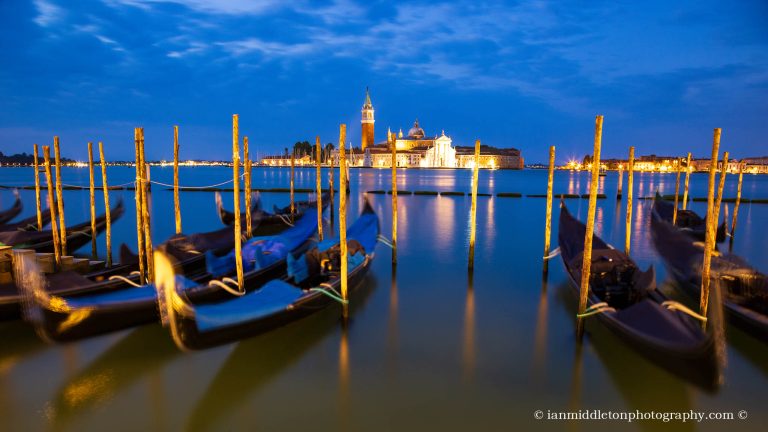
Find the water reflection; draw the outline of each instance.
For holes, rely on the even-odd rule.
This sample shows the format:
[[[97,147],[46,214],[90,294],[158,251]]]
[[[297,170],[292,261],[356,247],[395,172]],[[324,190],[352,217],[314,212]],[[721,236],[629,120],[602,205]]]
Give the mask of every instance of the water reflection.
[[[475,303],[473,281],[473,273],[471,270],[468,275],[468,282],[465,302],[464,319],[462,359],[463,379],[464,383],[471,383],[473,380],[476,361],[475,340]]]
[[[392,265],[391,278],[391,283],[389,299],[389,313],[387,329],[387,335],[388,370],[392,376],[396,373],[397,365],[397,355],[399,347],[398,338],[398,305],[399,307],[397,280],[397,267]]]
[[[434,198],[434,222],[433,226],[435,230],[434,233],[438,250],[445,250],[455,244],[454,241],[456,217],[455,209],[456,205],[456,200],[451,197],[438,196]]]
[[[547,331],[548,319],[548,299],[547,297],[548,277],[546,269],[542,276],[542,283],[538,306],[534,340],[534,350],[532,363],[534,375],[537,380],[545,378],[546,362]]]
[[[341,429],[345,431],[350,430],[350,378],[348,321],[349,320],[343,318],[341,336],[339,346],[339,402],[341,425]]]

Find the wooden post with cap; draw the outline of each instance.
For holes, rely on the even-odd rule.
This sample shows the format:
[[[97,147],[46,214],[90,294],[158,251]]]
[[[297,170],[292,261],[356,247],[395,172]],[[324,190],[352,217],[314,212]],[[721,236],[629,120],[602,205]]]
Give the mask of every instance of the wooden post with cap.
[[[242,250],[242,233],[241,224],[239,178],[239,167],[240,163],[239,156],[239,116],[234,113],[233,118],[232,145],[233,159],[233,171],[234,211],[235,215],[234,228],[235,252],[236,269],[238,288],[240,292],[244,292],[244,281],[242,257],[241,248]]]
[[[42,221],[41,197],[40,188],[40,169],[39,165],[38,144],[34,144],[33,149],[34,164],[35,178],[35,195],[36,205],[37,227],[37,231],[42,231],[43,226]]]
[[[692,167],[691,166],[691,154],[692,153],[688,152],[686,162],[686,173],[684,187],[684,192],[682,205],[682,209],[685,210],[687,209],[688,194],[690,177]]]
[[[708,186],[706,226],[706,230],[705,243],[703,257],[701,282],[700,315],[707,316],[710,286],[710,274],[711,258],[715,243],[715,236],[717,224],[714,214],[715,188],[715,179],[717,168],[717,163],[719,156],[719,151],[721,132],[721,128],[715,128],[713,136],[712,155],[710,160]]]
[[[246,224],[245,238],[251,238],[252,232],[252,228],[251,199],[252,201],[251,192],[251,163],[249,151],[248,137],[244,135],[244,147],[243,151],[244,161],[244,201]]]
[[[679,157],[677,160],[677,169],[676,176],[675,193],[674,200],[673,219],[672,224],[675,225],[677,217],[678,210],[679,196],[680,181],[681,171],[681,161]]]
[[[341,264],[340,263],[341,293],[342,299],[348,301],[348,269],[346,219],[347,194],[344,186],[346,183],[346,159],[344,143],[346,138],[346,124],[341,124],[339,138],[339,177],[341,186],[339,193],[339,229]],[[343,312],[343,316],[347,317],[348,309],[344,304]]]
[[[57,227],[56,210],[56,204],[54,201],[54,184],[52,179],[50,155],[50,146],[43,146],[43,151],[45,172],[47,188],[47,198],[51,219],[51,226],[52,238],[54,246],[54,252],[56,267],[60,269],[61,261],[61,254],[60,239]]]
[[[477,200],[477,194],[479,173],[480,157],[480,141],[478,138],[475,142],[474,165],[473,170],[472,193],[470,216],[470,232],[469,249],[468,268],[471,273],[474,268],[475,242],[476,240],[476,222]]]
[[[178,136],[179,128],[176,124],[173,129],[174,129],[174,204],[175,226],[176,234],[182,234],[182,223],[180,207],[179,186],[179,145]]]
[[[99,141],[99,148],[102,177],[102,186],[105,206],[106,238],[106,247],[107,259],[106,263],[107,267],[112,267],[111,229],[111,212],[108,189],[107,173],[105,155],[104,157],[103,143]]]
[[[56,189],[59,223],[59,229],[61,253],[62,256],[67,255],[66,227],[65,223],[64,206],[63,194],[62,187],[63,187],[61,173],[60,149],[59,142],[59,136],[54,136],[54,153],[56,169]]]
[[[596,210],[600,165],[601,142],[603,121],[603,116],[599,114],[596,118],[594,140],[594,150],[592,162],[589,203],[584,243],[581,272],[579,304],[578,310],[580,315],[577,325],[577,334],[582,335],[584,323],[581,315],[585,313],[587,305],[592,256],[592,246],[594,231],[594,222]],[[632,173],[631,168],[632,168],[634,148],[632,147],[630,151],[630,180]],[[630,189],[630,194],[628,198],[631,198],[631,179],[629,183]]]
[[[627,211],[626,216],[625,245],[625,254],[629,257],[631,242],[631,225],[633,205],[633,185],[634,161],[635,147],[631,146],[629,150],[628,175]],[[599,125],[602,127],[602,117]]]
[[[395,134],[388,132],[388,139],[391,149],[392,167],[391,165],[392,172],[391,177],[392,175],[392,264],[397,265],[397,236],[398,214],[397,185],[397,156]]]
[[[552,209],[553,199],[553,182],[555,162],[555,146],[550,146],[549,153],[548,183],[547,188],[546,207],[545,230],[544,253],[544,272],[548,272],[548,257],[550,250],[551,228]]]
[[[730,232],[731,236],[730,241],[733,242],[733,238],[734,236],[737,223],[738,212],[741,200],[742,186],[744,167],[744,163],[739,163],[739,173],[737,189],[737,195],[735,203],[733,217]]]
[[[96,237],[97,233],[96,228],[95,192],[94,177],[93,146],[91,141],[87,143],[88,150],[89,178],[90,211],[91,225],[91,237],[92,257],[94,260],[98,258]]]
[[[137,231],[137,242],[139,273],[139,283],[143,285],[146,281],[146,269],[145,262],[146,262],[143,231],[142,198],[143,193],[141,167],[142,163],[140,153],[140,128],[136,127],[134,130],[135,152],[135,164],[136,170],[135,193],[136,211]]]
[[[318,238],[321,242],[323,239],[323,226],[322,215],[323,211],[322,200],[322,175],[321,166],[322,150],[320,137],[316,135],[316,194],[317,214],[318,234]]]

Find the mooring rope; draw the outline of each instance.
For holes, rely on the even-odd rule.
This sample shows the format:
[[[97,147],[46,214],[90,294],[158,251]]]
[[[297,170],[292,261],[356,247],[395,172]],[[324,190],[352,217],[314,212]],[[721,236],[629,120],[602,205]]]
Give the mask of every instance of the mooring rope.
[[[108,278],[108,280],[112,281],[113,280],[117,280],[122,281],[132,286],[136,287],[140,287],[143,285],[138,284],[123,276],[119,275],[113,275]]]
[[[284,214],[276,214],[276,216],[280,218],[285,224],[291,227],[295,226],[293,225],[295,224],[291,223],[289,218]]]
[[[387,246],[392,249],[394,249],[394,246],[391,241],[384,236],[380,234],[377,237],[377,241]]]
[[[228,283],[238,287],[238,282],[230,278],[226,277],[221,280],[213,280],[209,281],[208,286],[215,286],[220,288],[228,292],[233,295],[238,296],[242,296],[246,293],[244,291],[236,290],[229,286]]]
[[[344,305],[348,304],[348,300],[343,299],[339,293],[333,288],[333,286],[327,283],[321,283],[318,287],[314,287],[309,289],[310,292],[319,292],[331,298]]]
[[[679,311],[699,320],[705,322],[707,321],[707,317],[701,315],[692,310],[686,306],[676,301],[672,300],[667,300],[660,305],[670,310],[675,311]]]
[[[600,302],[593,305],[586,309],[584,313],[579,314],[575,315],[579,318],[583,318],[602,313],[609,312],[616,312],[616,310],[605,302]]]
[[[548,260],[560,255],[561,251],[560,247],[558,247],[552,251],[549,255],[543,257],[544,260]]]

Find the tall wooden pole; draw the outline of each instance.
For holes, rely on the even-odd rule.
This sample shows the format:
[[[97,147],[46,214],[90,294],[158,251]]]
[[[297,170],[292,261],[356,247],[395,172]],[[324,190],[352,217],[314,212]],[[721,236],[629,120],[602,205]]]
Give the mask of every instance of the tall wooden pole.
[[[476,240],[476,222],[477,200],[478,179],[479,175],[480,155],[480,146],[481,144],[479,138],[475,142],[474,165],[473,169],[472,196],[470,214],[470,234],[469,249],[468,268],[471,273],[474,268],[475,242]]]
[[[51,229],[54,248],[54,255],[57,268],[59,268],[61,264],[61,255],[60,240],[57,227],[56,210],[56,206],[54,200],[54,184],[52,178],[50,158],[50,146],[43,146],[44,162],[47,190],[48,205],[51,217]]]
[[[550,146],[549,153],[549,162],[548,179],[547,192],[546,209],[545,230],[544,253],[544,272],[547,272],[549,259],[547,259],[550,250],[551,224],[553,197],[553,182],[555,163],[555,146]]]
[[[600,164],[601,143],[603,120],[603,115],[597,115],[596,120],[594,139],[594,150],[592,164],[589,205],[586,227],[581,274],[579,310],[579,314],[584,314],[587,305],[592,256],[592,244],[594,232],[594,222],[596,210],[597,194],[599,178]],[[630,164],[629,179],[630,193],[628,199],[628,205],[631,205],[631,185],[634,149],[632,146],[630,152]],[[580,318],[577,325],[577,332],[580,336],[583,331],[583,320]]]
[[[629,256],[631,243],[631,226],[633,203],[633,180],[635,147],[631,146],[629,150],[628,175],[627,211],[626,218],[625,243],[625,254]],[[602,127],[602,116],[600,123]]]
[[[54,136],[54,153],[56,169],[56,190],[58,210],[61,253],[62,256],[67,255],[66,229],[64,211],[64,204],[62,188],[63,187],[61,175],[60,149],[59,142],[59,136]]]
[[[322,178],[321,165],[322,151],[320,137],[316,135],[316,194],[318,233],[318,238],[321,242],[323,239],[323,232],[322,215],[323,211],[322,200]]]
[[[92,142],[88,142],[89,179],[90,206],[91,228],[91,235],[92,257],[95,261],[98,257],[96,238],[97,233],[96,228],[95,192],[94,181],[94,173],[93,150]]]
[[[149,212],[150,188],[148,166],[145,156],[144,128],[140,129],[140,148],[142,188],[142,217],[143,231],[145,239],[144,241],[145,251],[144,255],[146,260],[146,279],[149,283],[154,280],[154,259],[153,246],[151,236],[150,211]]]
[[[40,179],[39,177],[40,173],[39,162],[38,149],[38,145],[34,143],[33,150],[34,161],[35,181],[35,194],[36,204],[37,226],[38,231],[41,231],[43,226],[42,223],[41,195],[40,192]]]
[[[244,202],[246,221],[246,230],[245,237],[250,238],[252,234],[251,194],[251,162],[249,152],[248,136],[244,136]]]
[[[728,160],[729,156],[729,152],[725,151],[723,154],[723,161],[719,181],[714,209],[713,210],[713,214],[715,223],[714,228],[715,233],[716,233],[718,225],[720,210],[722,202],[724,185],[727,172]],[[725,219],[727,219],[727,211],[726,209]],[[727,228],[727,221],[726,223],[726,230]]]
[[[142,200],[143,191],[142,182],[142,167],[140,144],[140,128],[135,128],[134,131],[136,170],[135,194],[136,208],[137,234],[138,263],[139,265],[139,283],[143,285],[146,281],[146,270],[145,265],[146,259],[145,254],[143,227]]]
[[[339,136],[339,177],[340,181],[339,202],[339,231],[340,243],[341,265],[341,295],[344,300],[348,300],[348,283],[347,279],[348,271],[347,243],[346,234],[346,213],[347,197],[345,183],[346,185],[346,159],[344,143],[346,138],[346,124],[341,124]],[[347,316],[347,308],[345,304],[342,315]]]
[[[739,164],[739,173],[737,189],[737,195],[734,210],[730,233],[731,233],[731,240],[732,242],[737,222],[738,212],[741,198],[742,188],[743,173],[744,169],[744,163]]]
[[[178,135],[179,127],[175,125],[174,128],[174,206],[175,224],[176,234],[180,234],[182,231],[182,224],[180,207],[179,186],[179,146]]]
[[[710,274],[711,258],[715,243],[715,237],[717,221],[714,217],[715,185],[715,181],[721,134],[721,128],[715,128],[713,138],[712,155],[710,160],[708,188],[708,204],[706,222],[706,231],[705,244],[703,258],[701,284],[700,311],[701,315],[706,316],[708,307],[710,284]]]
[[[237,281],[240,292],[244,292],[243,277],[243,267],[241,250],[242,234],[241,224],[239,178],[239,167],[240,163],[239,152],[239,117],[236,113],[233,117],[232,143],[233,159],[233,167],[234,209],[235,217],[234,228],[235,254]]]
[[[392,264],[397,265],[397,235],[398,213],[397,188],[397,156],[395,135],[388,132],[388,140],[390,144],[392,161],[391,167],[392,171],[391,178],[392,176]]]
[[[687,209],[688,194],[690,177],[692,167],[691,166],[691,154],[690,151],[687,155],[686,166],[686,173],[684,187],[684,193],[682,205],[682,209],[685,210]]]
[[[291,153],[290,168],[290,213],[292,217],[295,213],[294,192],[294,188],[295,182],[294,184],[295,166],[295,150]]]
[[[679,195],[680,182],[681,170],[681,161],[679,157],[677,160],[677,165],[676,180],[675,191],[674,202],[673,219],[672,224],[675,225],[678,211]]]
[[[623,176],[623,165],[619,163],[618,174],[618,178],[617,197],[616,195],[617,200],[620,200],[622,196]]]
[[[105,206],[106,228],[106,239],[107,267],[111,267],[112,265],[111,231],[111,209],[109,199],[106,162],[103,147],[103,143],[99,141],[99,148],[102,177],[102,184]]]

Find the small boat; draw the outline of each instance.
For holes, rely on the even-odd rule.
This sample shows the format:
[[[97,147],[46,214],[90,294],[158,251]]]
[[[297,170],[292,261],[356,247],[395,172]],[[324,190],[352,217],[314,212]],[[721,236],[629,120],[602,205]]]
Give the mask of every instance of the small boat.
[[[259,233],[271,233],[272,228],[279,229],[287,223],[290,223],[291,214],[289,206],[281,208],[274,206],[272,214],[261,209],[260,202],[257,198],[252,207],[252,220],[259,219]],[[217,211],[221,221],[224,225],[229,226],[234,225],[235,213],[224,209],[220,194],[216,191],[216,201]],[[294,218],[300,217],[309,209],[314,209],[317,205],[317,201],[310,201],[298,201],[294,203]],[[322,201],[323,209],[327,208],[330,202],[329,195],[325,192],[322,196]],[[241,213],[241,225],[245,226],[245,212]]]
[[[8,209],[0,212],[0,224],[5,224],[10,221],[18,215],[23,210],[23,205],[21,200],[17,191],[14,191],[15,196],[15,200],[13,205]]]
[[[768,277],[751,266],[741,257],[731,254],[724,254],[713,250],[710,269],[712,278],[718,279],[723,292],[723,304],[730,320],[741,328],[768,343]],[[682,289],[696,299],[700,299],[701,277],[701,268],[703,260],[703,243],[695,241],[661,217],[655,207],[652,211],[651,226],[652,239],[657,252],[661,256],[670,272],[678,282]]]
[[[213,303],[197,303],[184,295],[189,283],[183,278],[163,270],[168,260],[158,254],[156,267],[158,271],[158,294],[170,327],[172,338],[181,349],[202,349],[235,341],[260,334],[341,302],[339,291],[341,282],[339,272],[340,250],[338,237],[323,241],[313,248],[297,256],[288,255],[288,277],[276,279],[268,279],[249,275],[245,277],[244,284],[249,292],[242,296]],[[348,283],[350,296],[359,291],[374,255],[374,250],[379,234],[379,220],[367,201],[359,218],[346,232],[349,248]]]
[[[678,209],[675,225],[688,235],[700,241],[705,241],[706,224],[706,220],[691,210],[687,210]],[[674,216],[674,203],[664,200],[657,191],[654,201],[654,206],[659,217],[671,224]],[[723,242],[726,237],[726,223],[725,221],[717,228],[716,239],[717,243]]]
[[[17,231],[38,231],[37,217],[36,215],[12,223],[0,224],[0,232]],[[47,226],[50,222],[51,216],[49,211],[43,211],[41,214],[41,218],[42,226]]]
[[[712,335],[702,331],[700,323],[684,312],[687,308],[670,300],[656,288],[655,272],[652,266],[643,273],[630,257],[614,248],[595,235],[593,239],[592,259],[587,309],[584,316],[594,315],[619,338],[651,361],[708,389],[716,388],[719,369]],[[586,227],[569,213],[562,201],[559,223],[559,244],[562,258],[572,286],[578,294],[580,286],[583,250]]]
[[[33,300],[30,304],[35,307],[33,323],[38,331],[45,339],[59,341],[70,341],[144,324],[158,320],[157,294],[154,284],[139,285],[134,283],[97,290],[91,290],[64,295],[51,293],[43,287],[28,287],[35,291],[26,295]],[[286,257],[290,252],[300,253],[309,247],[310,239],[317,231],[317,217],[308,213],[280,235],[255,237],[245,242],[242,250],[243,264],[251,278],[269,280],[283,276],[286,271]],[[232,296],[228,292],[237,289],[227,286],[228,278],[235,273],[234,250],[223,256],[217,256],[209,250],[202,256],[204,265],[200,271],[187,271],[185,279],[190,284],[182,294],[191,301],[210,301]]]
[[[37,252],[54,253],[54,244],[52,238],[52,233],[49,229],[43,231],[20,231],[0,232],[0,242],[17,248],[31,249]],[[83,246],[91,242],[91,223],[89,221],[66,228],[67,240],[67,252],[71,253]],[[123,215],[124,211],[124,205],[121,199],[115,207],[111,209],[111,219],[113,223]],[[97,235],[106,229],[106,214],[102,214],[96,218],[96,229]]]

